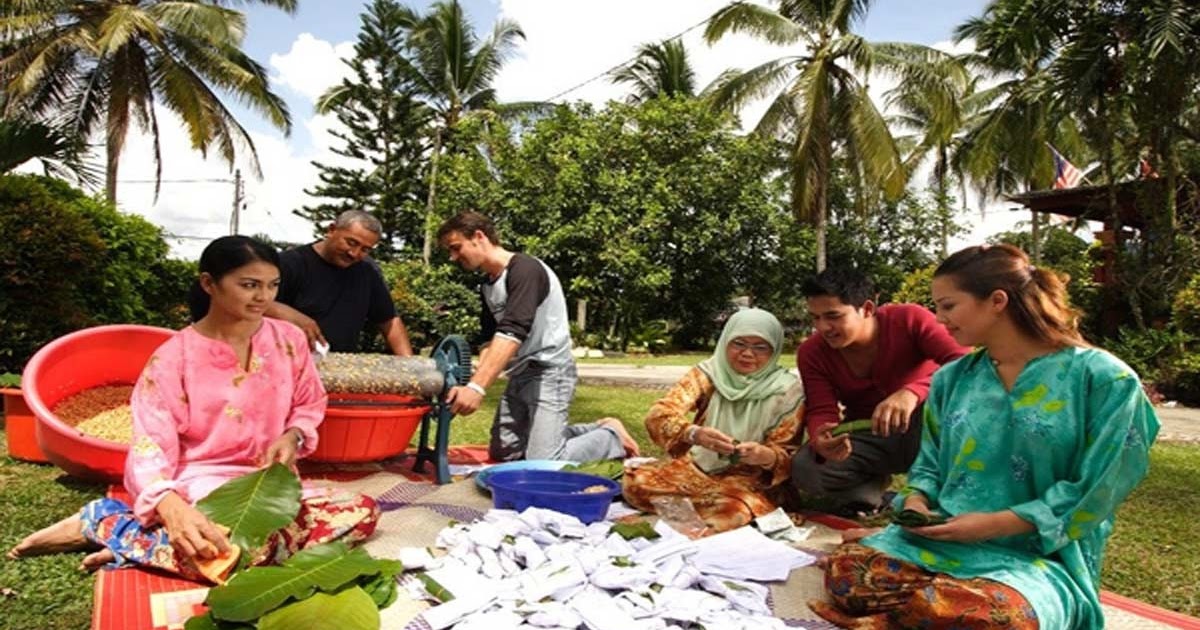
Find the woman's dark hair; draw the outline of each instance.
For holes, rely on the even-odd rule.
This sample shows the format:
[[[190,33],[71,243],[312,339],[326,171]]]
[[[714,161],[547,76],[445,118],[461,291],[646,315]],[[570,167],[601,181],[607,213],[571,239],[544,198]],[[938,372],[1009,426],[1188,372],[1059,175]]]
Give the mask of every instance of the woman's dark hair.
[[[1009,298],[1006,310],[1019,330],[1028,336],[1056,346],[1088,346],[1078,330],[1079,313],[1069,305],[1065,284],[1068,278],[1048,269],[1039,268],[1031,264],[1028,255],[1019,248],[1008,244],[967,247],[953,254],[940,264],[933,277],[950,277],[957,287],[979,299],[986,299],[996,290],[1004,291]]]
[[[214,281],[218,281],[232,271],[252,262],[261,261],[280,268],[279,253],[271,246],[249,237],[236,235],[217,238],[204,248],[199,261],[199,273],[208,273]],[[198,321],[206,315],[210,306],[210,296],[203,290],[198,277],[190,289],[188,301],[192,322]]]

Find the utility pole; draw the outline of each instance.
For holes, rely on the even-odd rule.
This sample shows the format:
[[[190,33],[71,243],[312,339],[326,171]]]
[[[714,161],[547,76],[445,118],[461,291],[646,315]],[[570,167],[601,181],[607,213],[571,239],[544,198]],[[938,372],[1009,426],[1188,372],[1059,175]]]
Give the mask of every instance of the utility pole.
[[[243,181],[240,173],[240,169],[236,169],[234,180],[234,192],[233,205],[230,223],[230,234],[235,235],[239,233],[240,211],[243,203],[244,195]]]

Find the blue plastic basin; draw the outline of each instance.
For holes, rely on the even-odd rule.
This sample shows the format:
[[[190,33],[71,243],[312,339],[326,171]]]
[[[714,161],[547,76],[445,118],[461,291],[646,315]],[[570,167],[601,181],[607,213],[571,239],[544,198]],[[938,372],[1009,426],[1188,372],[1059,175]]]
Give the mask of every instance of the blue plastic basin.
[[[489,477],[488,482],[491,488],[494,508],[522,511],[531,506],[573,515],[586,524],[604,519],[613,498],[621,492],[620,485],[610,479],[581,473],[543,470],[510,470],[496,472]],[[581,491],[592,486],[604,486],[605,491],[586,493]]]

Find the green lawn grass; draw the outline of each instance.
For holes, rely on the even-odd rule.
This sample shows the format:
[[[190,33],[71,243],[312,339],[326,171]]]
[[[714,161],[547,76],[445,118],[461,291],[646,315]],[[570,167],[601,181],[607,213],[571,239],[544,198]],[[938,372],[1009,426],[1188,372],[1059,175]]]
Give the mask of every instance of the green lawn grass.
[[[651,404],[664,393],[656,390],[611,386],[579,385],[570,412],[570,423],[590,422],[603,417],[616,417],[622,420],[627,429],[641,446],[643,456],[657,456],[662,454],[662,450],[650,440],[644,425],[644,418]],[[450,440],[451,444],[487,444],[490,436],[490,429],[497,404],[506,382],[501,381],[492,386],[480,409],[470,416],[458,417],[453,420]]]
[[[1200,445],[1157,444],[1152,450],[1151,474],[1121,509],[1105,562],[1103,588],[1187,615],[1200,616],[1200,538],[1196,537],[1195,515],[1200,514]],[[91,620],[92,578],[75,570],[84,554],[70,554],[15,561],[0,558],[0,630],[50,630],[87,628]],[[28,533],[61,518],[101,493],[102,487],[73,481],[51,466],[26,464],[6,457],[0,458],[0,545],[5,551]],[[580,385],[571,411],[572,421],[589,421],[605,416],[621,417],[647,454],[661,454],[661,450],[650,443],[642,423],[647,408],[662,392],[629,388]],[[474,416],[454,419],[451,441],[456,444],[485,444],[501,386],[497,385]],[[0,431],[0,449],[7,450],[5,436]]]

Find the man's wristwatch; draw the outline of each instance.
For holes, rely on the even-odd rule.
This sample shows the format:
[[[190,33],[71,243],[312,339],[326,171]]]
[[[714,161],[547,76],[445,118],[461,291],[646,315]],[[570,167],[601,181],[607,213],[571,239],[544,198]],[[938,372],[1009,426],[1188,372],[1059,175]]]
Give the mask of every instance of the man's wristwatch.
[[[486,390],[484,387],[473,381],[469,381],[469,382],[465,384],[465,387],[477,393],[481,396],[486,396]]]
[[[292,431],[296,438],[296,449],[299,450],[303,447],[304,441],[304,437],[302,433],[297,430]]]

